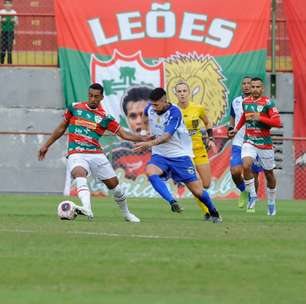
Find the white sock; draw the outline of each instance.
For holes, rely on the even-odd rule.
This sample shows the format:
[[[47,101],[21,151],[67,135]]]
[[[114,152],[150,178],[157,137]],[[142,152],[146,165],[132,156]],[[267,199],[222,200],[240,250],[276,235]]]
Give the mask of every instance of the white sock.
[[[74,180],[76,180],[76,183],[78,196],[84,208],[91,211],[91,210],[90,192],[87,183],[87,179],[83,177],[78,177]]]
[[[69,169],[68,161],[66,167],[65,184],[63,194],[64,196],[68,196],[70,195],[72,179],[71,176],[70,167]]]
[[[267,196],[268,204],[275,204],[276,196],[276,188],[272,189],[267,187]]]
[[[129,211],[125,194],[122,190],[120,186],[121,185],[117,185],[116,187],[110,190],[110,192],[113,196],[116,202],[120,208],[123,214],[125,215],[129,213]]]
[[[249,180],[245,180],[246,191],[249,192],[251,197],[255,197],[257,196],[256,193],[255,186],[255,182],[254,178],[253,178]]]

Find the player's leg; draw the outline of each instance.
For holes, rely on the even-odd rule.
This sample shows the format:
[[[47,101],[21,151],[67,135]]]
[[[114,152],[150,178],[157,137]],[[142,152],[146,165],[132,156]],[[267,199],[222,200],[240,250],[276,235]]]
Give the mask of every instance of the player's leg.
[[[130,212],[128,207],[127,200],[126,196],[124,192],[120,187],[118,178],[116,176],[111,178],[102,180],[103,182],[107,187],[114,198],[115,201],[118,205],[121,210],[122,213],[125,220],[129,222],[135,223],[139,223],[140,219]]]
[[[223,221],[222,220],[217,210],[208,193],[208,192],[203,189],[202,184],[199,180],[195,180],[193,181],[185,182],[186,185],[193,195],[199,199],[208,209],[212,219],[211,218],[212,222],[216,223],[220,223]]]
[[[75,179],[77,190],[77,194],[82,204],[83,208],[77,209],[80,213],[86,215],[91,219],[93,218],[93,214],[91,206],[91,200],[89,188],[87,182],[87,176],[90,171],[89,165],[82,154],[73,154],[68,157],[68,166],[70,170],[72,178]]]
[[[71,175],[71,171],[69,167],[68,161],[66,162],[66,166],[65,183],[63,193],[64,196],[69,196],[71,191],[71,186],[72,180]]]
[[[271,150],[260,150],[259,153],[260,161],[263,168],[266,179],[267,185],[267,199],[268,203],[267,214],[270,216],[274,216],[276,213],[276,179],[273,170],[275,166],[274,156],[274,152],[271,148]]]
[[[215,222],[221,221],[217,210],[210,198],[208,192],[203,189],[202,182],[198,179],[195,168],[190,157],[186,156],[182,157],[179,157],[171,162],[171,174],[173,179],[179,182],[184,182],[185,184],[195,197],[199,199],[208,209],[210,214],[212,217],[212,221]]]
[[[243,161],[243,171],[244,181],[246,186],[246,190],[249,194],[248,201],[247,212],[255,212],[255,206],[257,198],[256,190],[255,189],[255,182],[254,175],[252,169],[252,167],[253,163],[257,156],[257,152],[256,148],[252,145],[248,143],[244,143],[242,147],[241,157]]]
[[[104,154],[93,155],[90,164],[90,168],[93,175],[95,177],[106,185],[120,209],[125,220],[131,222],[136,223],[140,222],[140,219],[130,212],[128,208],[127,200],[126,196],[124,192],[119,185],[119,181],[113,168],[111,164],[107,158]]]
[[[159,193],[161,197],[165,199],[169,204],[173,212],[182,212],[183,210],[178,204],[177,202],[169,190],[164,180],[162,178],[161,180],[161,175],[165,174],[168,170],[168,166],[167,159],[159,155],[152,155],[152,157],[148,164],[146,168],[146,174],[152,186],[155,190],[155,191]]]
[[[254,176],[255,186],[256,193],[258,193],[259,183],[259,173],[264,171],[263,170],[263,169],[261,165],[260,166],[260,161],[258,155],[257,158],[253,161],[252,170]]]
[[[245,205],[247,201],[248,195],[245,188],[245,185],[243,177],[243,165],[241,157],[241,147],[233,144],[232,149],[232,153],[230,163],[230,170],[232,178],[236,186],[240,191],[240,196],[238,202],[238,207],[242,209]]]
[[[196,169],[203,187],[206,191],[209,187],[211,182],[211,172],[209,163],[207,157],[207,162],[203,160],[199,160],[198,158],[195,158],[194,161]],[[208,208],[197,198],[195,198],[196,201],[199,207],[200,207],[204,214],[204,220],[210,220],[210,216]]]

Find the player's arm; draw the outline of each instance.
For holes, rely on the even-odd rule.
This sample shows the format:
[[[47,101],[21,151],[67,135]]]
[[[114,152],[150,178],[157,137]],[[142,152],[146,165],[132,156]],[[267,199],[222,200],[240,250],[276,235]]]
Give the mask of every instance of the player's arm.
[[[228,136],[229,138],[233,138],[241,128],[242,128],[246,121],[246,117],[244,112],[241,116],[241,117],[238,123],[235,128],[232,129],[228,131]]]
[[[206,130],[207,133],[210,140],[213,140],[213,135],[212,124],[209,120],[206,114],[203,113],[200,117],[200,118],[203,122],[205,126]]]
[[[117,132],[116,135],[117,135],[121,138],[125,140],[136,142],[141,142],[146,141],[152,137],[148,136],[145,136],[136,134],[129,131],[121,127],[120,127]]]
[[[246,116],[246,120],[254,121],[258,121],[270,127],[275,127],[279,128],[282,126],[279,113],[273,102],[271,102],[270,106],[268,109],[267,113],[261,113],[257,112],[253,113],[247,113]]]
[[[172,136],[173,135],[167,132],[162,135],[155,138],[147,141],[145,142],[140,142],[135,145],[134,151],[141,151],[152,147],[158,145],[168,142],[171,138]]]
[[[273,127],[280,128],[282,125],[279,112],[275,106],[274,106],[270,108],[269,109],[266,116],[262,112],[259,117],[259,121],[271,127]]]
[[[46,142],[41,147],[38,153],[38,158],[39,160],[43,160],[50,146],[58,139],[64,134],[68,126],[69,121],[66,119],[64,119],[56,128]]]
[[[169,141],[176,130],[179,126],[181,122],[182,118],[181,112],[179,110],[170,114],[170,116],[169,121],[168,121],[163,134],[152,139],[146,142],[141,142],[137,144],[136,144],[134,149],[135,151],[144,150],[151,147],[165,143]]]
[[[204,108],[203,111],[200,116],[200,118],[203,122],[205,126],[208,137],[208,139],[207,143],[208,149],[212,149],[215,154],[217,151],[217,149],[214,140],[213,133],[212,124],[207,116],[204,111]]]
[[[227,134],[229,138],[232,138],[234,135],[233,130],[234,132],[235,122],[235,117],[236,115],[234,110],[233,105],[231,105],[230,114],[230,119],[229,123],[228,130]]]

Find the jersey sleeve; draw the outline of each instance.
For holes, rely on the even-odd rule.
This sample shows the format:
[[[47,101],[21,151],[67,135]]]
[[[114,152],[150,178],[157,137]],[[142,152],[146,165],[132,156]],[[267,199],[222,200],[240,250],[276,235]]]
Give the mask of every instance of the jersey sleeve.
[[[109,131],[114,134],[115,134],[119,131],[120,127],[119,123],[118,123],[112,115],[107,115],[100,123],[101,127]]]
[[[271,127],[281,127],[281,121],[279,112],[275,105],[275,102],[271,100],[269,100],[269,101],[266,106],[267,106],[267,115],[265,115],[261,114],[260,117],[259,121]]]
[[[72,112],[70,108],[67,108],[64,113],[64,119],[69,122],[72,116],[73,116]]]
[[[174,133],[180,125],[181,124],[182,116],[180,110],[174,107],[170,110],[170,114],[164,130],[165,132],[170,134],[173,135]]]
[[[199,111],[199,116],[200,118],[204,118],[206,116],[206,112],[204,107],[202,106],[200,106]]]
[[[233,102],[231,103],[230,112],[230,116],[234,118],[235,118],[236,114],[235,116],[235,112],[233,106]]]
[[[148,112],[149,108],[151,105],[152,104],[148,103],[145,108],[144,111],[144,115],[147,116],[148,116]]]

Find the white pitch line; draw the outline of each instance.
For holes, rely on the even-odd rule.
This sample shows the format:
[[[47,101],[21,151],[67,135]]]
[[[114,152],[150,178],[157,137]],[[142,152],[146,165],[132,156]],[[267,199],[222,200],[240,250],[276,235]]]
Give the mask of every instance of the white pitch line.
[[[132,234],[119,234],[115,233],[99,232],[78,231],[77,231],[68,231],[62,233],[66,234],[87,235],[103,236],[112,237],[126,237],[133,238],[154,239],[164,239],[181,240],[183,239],[186,240],[196,239],[194,238],[179,237],[171,236],[150,235]],[[23,233],[36,234],[43,233],[45,232],[32,230],[14,229],[0,229],[0,234],[1,232],[16,233]]]

